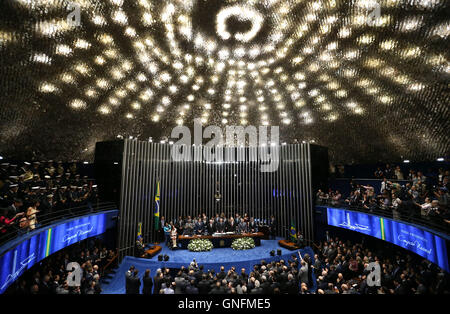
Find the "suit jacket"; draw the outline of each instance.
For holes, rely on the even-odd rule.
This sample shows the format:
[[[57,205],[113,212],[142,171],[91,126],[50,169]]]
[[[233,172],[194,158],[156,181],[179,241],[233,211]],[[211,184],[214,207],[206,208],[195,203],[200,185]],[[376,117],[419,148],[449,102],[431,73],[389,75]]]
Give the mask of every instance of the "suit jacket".
[[[195,272],[194,275],[196,283],[200,282],[202,279],[202,277],[204,273],[202,270],[199,270]]]
[[[199,234],[203,233],[203,229],[204,227],[203,222],[197,222],[196,224],[195,222],[194,230],[195,234]]]
[[[234,221],[232,225],[230,222],[227,222],[226,227],[226,231],[229,232],[235,232],[236,230],[236,225]]]
[[[209,293],[211,288],[210,287],[211,283],[207,280],[201,280],[198,284],[198,288],[199,294],[207,294]]]
[[[142,293],[146,295],[148,295],[152,294],[153,283],[153,279],[150,277],[145,277],[147,278],[143,278],[143,288]]]
[[[225,224],[223,221],[222,223],[218,222],[216,225],[216,231],[220,233],[226,232],[225,231]]]
[[[226,276],[227,275],[226,272],[222,271],[218,272],[220,273],[216,273],[218,274],[216,275],[218,279],[223,280]]]
[[[211,235],[215,232],[216,228],[215,230],[215,224],[213,223],[212,225],[208,223],[206,228],[209,235]]]
[[[154,286],[155,286],[153,294],[159,294],[160,289],[161,291],[161,286],[163,282],[163,280],[157,276],[155,276],[154,279]]]
[[[254,232],[258,232],[258,227],[256,223],[257,222],[249,222],[248,228],[249,226],[249,231],[250,233],[253,228]]]
[[[197,287],[190,285],[188,285],[185,290],[185,293],[188,294],[199,294],[199,289]]]
[[[19,211],[14,205],[11,205],[7,207],[7,213],[9,214],[7,214],[9,218],[11,218],[15,216]]]
[[[299,279],[301,283],[306,283],[307,285],[309,281],[308,278],[308,265],[306,264],[300,268],[299,275]]]
[[[270,228],[273,233],[276,229],[276,220],[270,220],[269,225]]]
[[[139,277],[137,277],[134,276],[130,278],[129,285],[129,294],[139,294],[140,292],[140,290],[141,282]]]
[[[257,288],[256,287],[251,290],[250,294],[263,294],[263,289],[261,287]]]
[[[271,294],[272,292],[270,285],[270,283],[266,281],[262,283],[261,283],[260,287],[263,289],[263,293],[266,294]]]
[[[132,274],[131,272],[127,271],[125,275],[125,284],[126,294],[128,294],[129,293],[130,285]],[[81,262],[80,264],[82,264]]]
[[[217,288],[218,287],[214,287],[209,293],[210,294],[225,294],[225,289],[224,291],[223,287]]]
[[[185,286],[186,285],[185,280],[183,277],[178,277],[178,276],[174,278],[174,279],[176,286],[175,293],[177,293],[177,289],[183,289]]]
[[[241,222],[238,227],[238,232],[243,233],[247,233],[248,231],[248,227],[246,223],[242,222]]]
[[[238,278],[240,278],[238,279],[244,282],[247,282],[248,278],[248,275],[244,273],[244,274],[241,273]]]
[[[281,289],[280,288],[280,284],[277,282],[273,282],[275,283],[272,283],[270,287],[270,290],[272,293],[275,288]]]

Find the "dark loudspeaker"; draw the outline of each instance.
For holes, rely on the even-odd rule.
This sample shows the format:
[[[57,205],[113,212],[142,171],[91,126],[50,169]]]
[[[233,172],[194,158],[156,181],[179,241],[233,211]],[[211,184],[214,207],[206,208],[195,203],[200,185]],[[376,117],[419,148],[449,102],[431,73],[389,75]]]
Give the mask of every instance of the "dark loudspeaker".
[[[273,249],[270,253],[270,256],[275,256],[275,252]]]
[[[164,261],[169,261],[169,256],[168,255],[164,255]]]
[[[124,140],[113,140],[115,141],[101,142],[97,142],[96,144],[94,164],[95,177],[100,199],[104,201],[112,201],[119,205],[120,197],[123,153],[124,149]]]
[[[282,253],[281,249],[277,249],[277,255],[280,256],[282,255]]]
[[[163,261],[163,256],[161,253],[158,257],[158,261]]]

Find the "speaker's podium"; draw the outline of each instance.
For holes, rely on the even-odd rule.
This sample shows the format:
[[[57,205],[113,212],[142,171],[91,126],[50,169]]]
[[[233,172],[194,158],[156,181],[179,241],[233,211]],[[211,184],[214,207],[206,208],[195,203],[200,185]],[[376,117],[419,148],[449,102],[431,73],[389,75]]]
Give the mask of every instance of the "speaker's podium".
[[[301,248],[295,243],[289,240],[283,239],[278,241],[279,246],[280,246],[289,250],[297,250]]]

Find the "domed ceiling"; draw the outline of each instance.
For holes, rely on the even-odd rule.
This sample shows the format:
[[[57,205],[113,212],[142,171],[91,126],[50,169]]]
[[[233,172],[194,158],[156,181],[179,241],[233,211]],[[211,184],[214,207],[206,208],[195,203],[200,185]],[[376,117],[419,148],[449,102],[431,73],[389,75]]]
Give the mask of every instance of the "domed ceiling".
[[[172,128],[178,124],[192,127],[194,118],[200,118],[204,125],[279,126],[281,142],[309,141],[329,147],[332,162],[361,162],[432,159],[449,153],[450,144],[450,52],[450,5],[446,0],[408,0],[297,1],[153,0],[2,0],[0,7],[0,155],[16,158],[59,159],[92,159],[96,141],[132,136],[143,140],[169,138]]]

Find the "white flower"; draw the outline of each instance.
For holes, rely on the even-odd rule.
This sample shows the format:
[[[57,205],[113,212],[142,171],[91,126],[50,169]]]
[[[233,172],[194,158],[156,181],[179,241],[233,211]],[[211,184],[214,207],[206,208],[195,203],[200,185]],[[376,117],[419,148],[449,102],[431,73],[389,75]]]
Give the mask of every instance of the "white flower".
[[[208,239],[194,239],[190,241],[188,245],[188,250],[196,252],[207,251],[208,251],[212,250],[213,246],[212,242]]]
[[[244,238],[240,238],[233,240],[232,244],[232,248],[235,250],[244,250],[251,249],[255,247],[254,239],[252,238],[246,237]]]

